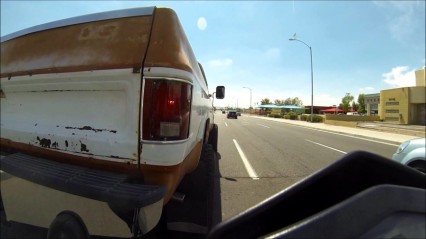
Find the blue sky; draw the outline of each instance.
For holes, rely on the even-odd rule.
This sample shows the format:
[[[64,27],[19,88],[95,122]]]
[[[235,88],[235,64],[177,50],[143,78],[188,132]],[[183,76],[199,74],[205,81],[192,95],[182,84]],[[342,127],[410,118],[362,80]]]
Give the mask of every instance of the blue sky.
[[[265,97],[271,100],[299,97],[306,106],[311,104],[311,77],[309,48],[301,43],[287,40],[296,33],[298,39],[312,47],[313,55],[314,89],[314,104],[327,106],[340,103],[343,96],[348,92],[356,98],[361,93],[379,93],[380,90],[415,85],[414,71],[423,68],[425,64],[425,1],[246,1],[157,1],[153,2],[139,1],[1,1],[1,36],[36,25],[69,17],[105,11],[146,6],[159,6],[170,7],[176,11],[197,57],[204,67],[212,93],[216,85],[224,85],[226,89],[226,99],[214,101],[218,106],[233,106],[248,107],[250,103],[250,91],[242,87],[252,88],[253,106]]]

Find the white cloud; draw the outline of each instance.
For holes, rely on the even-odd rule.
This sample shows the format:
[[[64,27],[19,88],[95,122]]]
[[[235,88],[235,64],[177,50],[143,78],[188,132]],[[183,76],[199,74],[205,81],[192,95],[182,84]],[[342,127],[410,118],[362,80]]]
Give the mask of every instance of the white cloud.
[[[423,1],[374,1],[375,5],[385,9],[386,12],[390,21],[389,30],[392,35],[392,37],[396,39],[401,42],[405,42],[406,40],[416,36],[418,34],[415,29],[418,27],[423,27],[419,18],[424,18],[424,5]]]
[[[402,41],[403,40],[408,36],[412,35],[414,33],[412,28],[410,27],[412,24],[412,19],[410,15],[408,14],[404,14],[394,19],[392,23],[389,27],[393,37],[398,40]]]
[[[405,66],[399,66],[392,68],[391,72],[384,73],[382,74],[384,82],[396,88],[400,87],[404,87],[415,86],[415,70],[413,70],[409,71],[409,67]]]
[[[202,31],[206,29],[207,25],[207,20],[203,17],[199,17],[201,18],[198,18],[197,24],[198,28]]]
[[[337,97],[326,94],[322,94],[314,96],[314,105],[317,106],[330,106],[339,104],[342,100],[340,99],[343,97]],[[306,105],[310,105],[310,101],[311,102],[309,99],[309,103],[304,101],[305,106]]]
[[[209,66],[215,68],[225,68],[229,67],[233,64],[233,60],[229,58],[225,58],[227,59],[218,59],[212,60],[207,63],[208,65]]]
[[[361,93],[365,93],[372,92],[376,89],[374,87],[370,87],[368,86],[366,87],[360,88],[359,91]]]

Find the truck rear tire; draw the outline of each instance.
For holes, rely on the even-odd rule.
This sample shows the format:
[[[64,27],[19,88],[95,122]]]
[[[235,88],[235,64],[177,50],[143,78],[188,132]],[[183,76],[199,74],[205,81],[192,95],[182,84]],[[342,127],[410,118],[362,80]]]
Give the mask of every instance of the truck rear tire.
[[[171,201],[166,205],[165,210],[167,219],[168,235],[163,238],[186,239],[201,239],[206,238],[211,229],[222,219],[217,217],[221,217],[220,208],[220,199],[216,201],[215,193],[220,191],[215,189],[216,186],[215,181],[217,173],[217,163],[212,145],[208,144],[204,144],[200,160],[197,169],[184,177],[177,191],[186,195],[184,202]],[[171,229],[170,224],[174,226]]]
[[[49,228],[48,231],[47,239],[58,239],[56,238],[65,239],[85,239],[89,238],[88,232],[86,227],[83,222],[78,215],[72,212],[62,212],[54,219]]]
[[[218,128],[217,124],[213,124],[212,130],[211,131],[209,135],[208,144],[212,145],[214,151],[217,152],[218,150]]]

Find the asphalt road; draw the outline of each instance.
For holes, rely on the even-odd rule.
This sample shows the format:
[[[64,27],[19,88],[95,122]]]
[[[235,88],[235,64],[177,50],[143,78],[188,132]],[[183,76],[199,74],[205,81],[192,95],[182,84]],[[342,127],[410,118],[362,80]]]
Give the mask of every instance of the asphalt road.
[[[387,141],[375,140],[371,138],[340,134],[281,122],[271,121],[243,115],[237,119],[227,119],[225,114],[216,113],[215,120],[219,127],[219,142],[218,149],[220,156],[219,161],[222,221],[227,220],[319,170],[338,160],[346,154],[358,150],[366,151],[390,158],[400,144]]]

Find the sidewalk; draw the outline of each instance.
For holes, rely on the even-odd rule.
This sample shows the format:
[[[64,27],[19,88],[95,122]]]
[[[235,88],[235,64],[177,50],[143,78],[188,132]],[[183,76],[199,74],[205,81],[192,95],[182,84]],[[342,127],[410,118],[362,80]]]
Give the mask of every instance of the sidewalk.
[[[405,135],[409,135],[424,138],[426,134],[426,126],[422,125],[404,125],[392,124],[384,122],[359,122],[357,126],[356,127],[369,129],[378,131],[387,132]]]
[[[340,126],[330,125],[322,123],[312,123],[304,121],[275,118],[266,117],[262,116],[250,115],[245,114],[244,116],[279,122],[296,125],[304,127],[314,128],[320,130],[330,131],[338,133],[346,134],[365,137],[374,139],[378,139],[392,142],[397,143],[401,143],[405,141],[413,139],[420,138],[420,136],[407,135],[398,133],[398,131],[393,128],[389,127],[385,127],[380,131],[372,129],[368,127],[360,128],[362,127],[356,127],[358,128]]]

